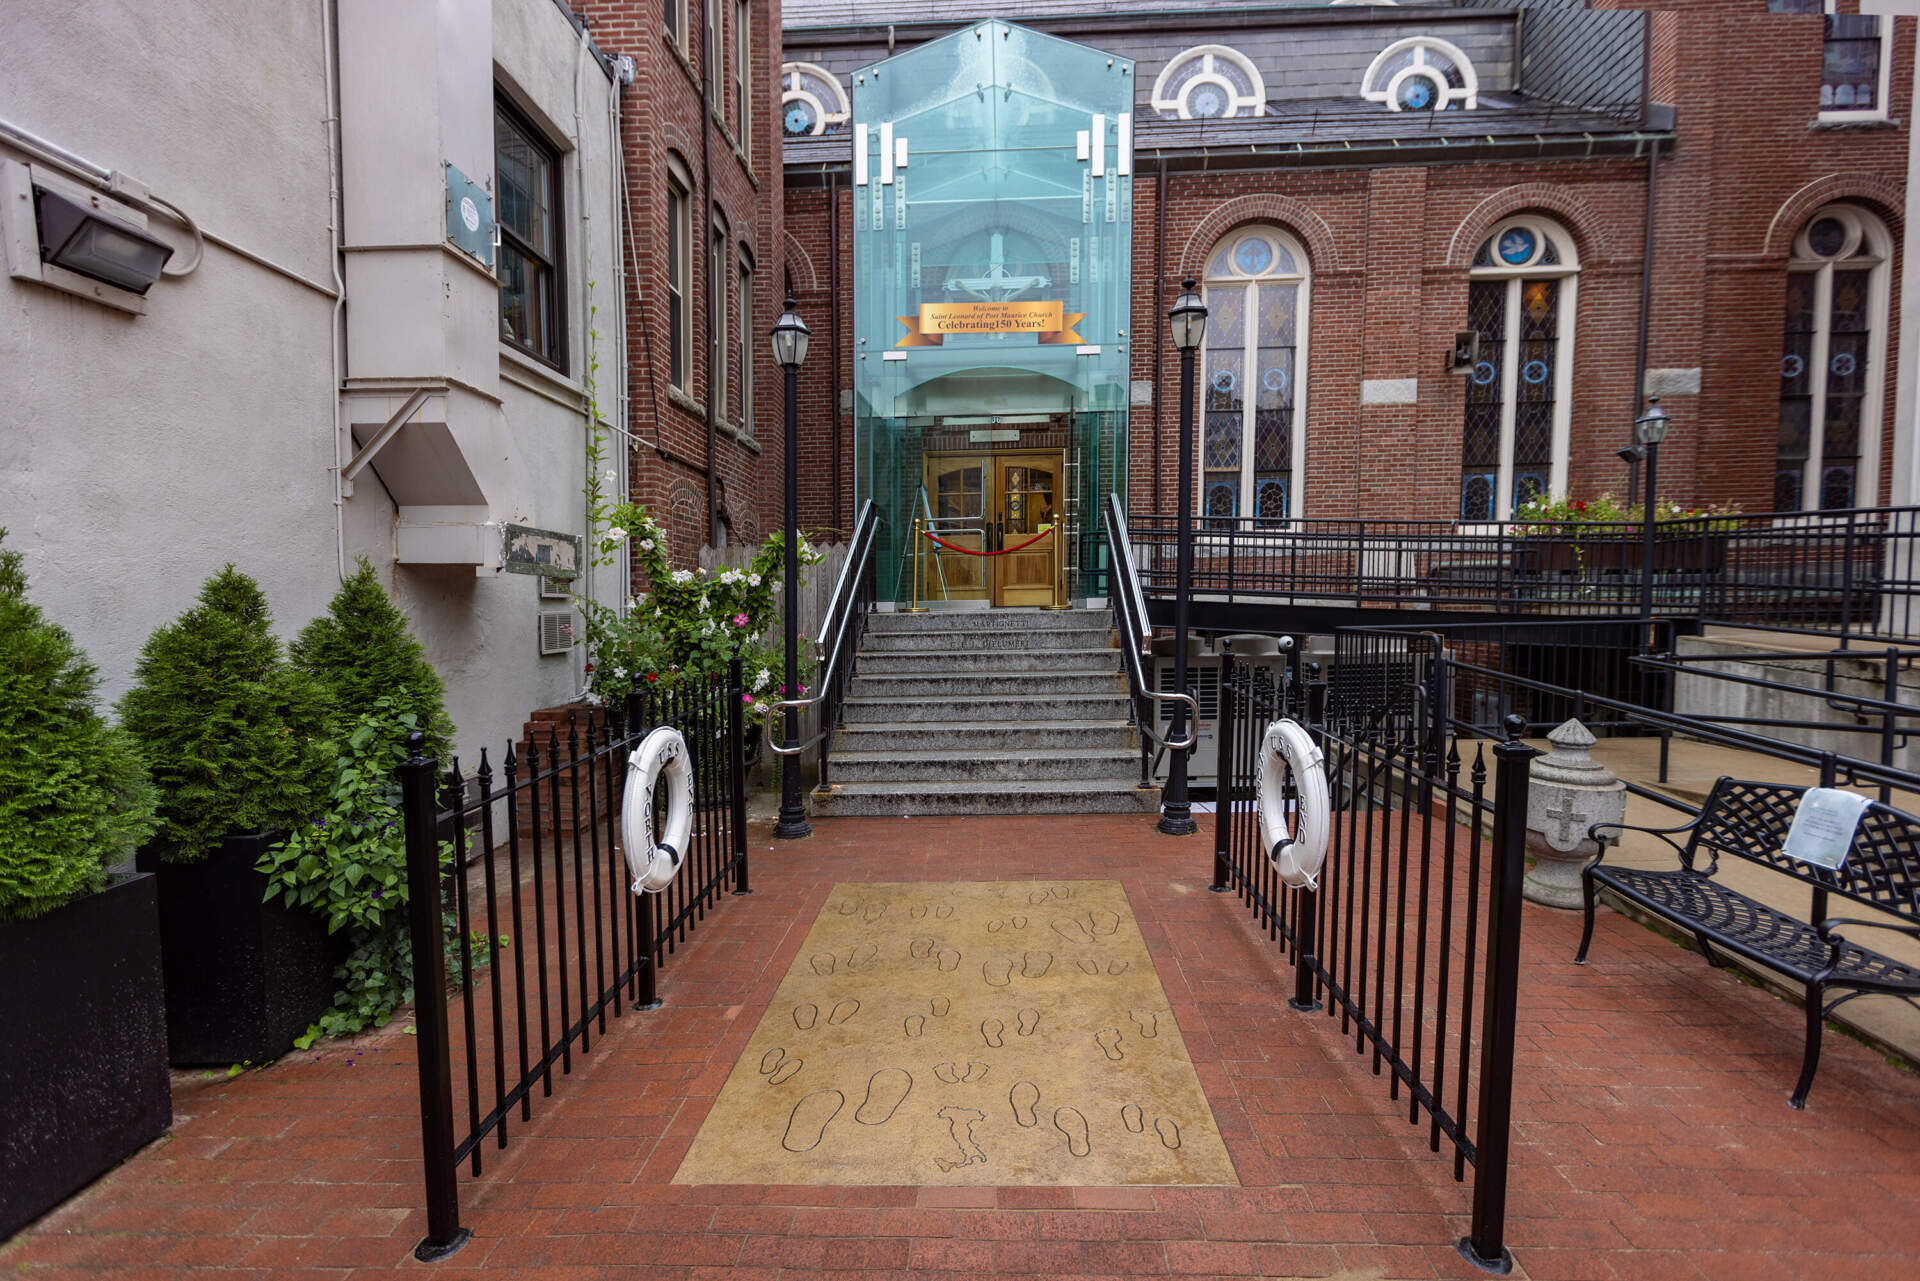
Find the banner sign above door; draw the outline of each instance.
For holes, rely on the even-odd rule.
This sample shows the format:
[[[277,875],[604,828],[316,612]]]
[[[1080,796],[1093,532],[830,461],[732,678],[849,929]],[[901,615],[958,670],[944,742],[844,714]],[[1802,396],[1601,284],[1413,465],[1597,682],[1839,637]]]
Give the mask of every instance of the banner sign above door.
[[[1086,317],[1084,313],[1065,313],[1061,301],[921,303],[918,315],[895,317],[909,331],[896,343],[896,347],[942,346],[944,336],[1010,333],[1033,333],[1043,345],[1079,345],[1085,341],[1072,328]]]

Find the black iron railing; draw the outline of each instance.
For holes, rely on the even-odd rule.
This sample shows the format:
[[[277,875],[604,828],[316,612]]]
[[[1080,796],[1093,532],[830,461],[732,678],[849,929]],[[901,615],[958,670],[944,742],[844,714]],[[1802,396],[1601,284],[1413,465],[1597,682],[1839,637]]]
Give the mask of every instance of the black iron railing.
[[[1117,494],[1110,494],[1102,522],[1109,549],[1109,578],[1114,615],[1129,686],[1129,713],[1139,741],[1142,787],[1152,786],[1154,747],[1174,751],[1190,750],[1195,744],[1198,725],[1198,703],[1190,694],[1156,691],[1144,665],[1150,660],[1153,629],[1147,617],[1146,603],[1134,558],[1126,519]],[[1160,738],[1156,702],[1186,702],[1187,708],[1185,740],[1170,741]]]
[[[584,708],[506,748],[498,780],[484,751],[472,785],[464,785],[457,760],[445,768],[421,755],[418,735],[401,773],[407,845],[421,1109],[429,1230],[415,1253],[424,1260],[446,1256],[466,1238],[459,1222],[457,1168],[463,1160],[478,1177],[489,1137],[497,1150],[507,1147],[511,1120],[530,1121],[535,1095],[552,1096],[556,1072],[563,1078],[626,1009],[655,1009],[657,970],[727,892],[749,893],[745,822],[745,772],[741,666],[736,658],[725,680],[636,697],[624,708]],[[694,830],[678,878],[660,894],[634,895],[620,840],[628,757],[650,731],[664,724],[678,729],[686,740],[694,787]]]
[[[1386,1081],[1389,1099],[1405,1097],[1409,1124],[1426,1123],[1431,1151],[1450,1143],[1456,1181],[1474,1168],[1471,1230],[1459,1247],[1473,1261],[1500,1272],[1511,1266],[1504,1242],[1527,791],[1533,749],[1515,740],[1470,745],[1470,761],[1449,745],[1433,712],[1434,682],[1444,680],[1444,649],[1416,642],[1402,650],[1416,678],[1402,687],[1406,716],[1373,717],[1370,697],[1338,707],[1320,680],[1308,683],[1306,721],[1324,755],[1332,799],[1330,847],[1315,888],[1293,889],[1280,882],[1262,845],[1255,808],[1259,744],[1271,719],[1293,711],[1260,669],[1223,657],[1213,889],[1235,892],[1294,967],[1292,1009],[1325,1012]],[[1289,791],[1282,803],[1291,811],[1299,799]]]
[[[791,699],[772,704],[765,722],[768,746],[775,754],[796,757],[818,744],[818,788],[830,787],[830,759],[833,731],[839,727],[845,694],[853,675],[860,645],[876,595],[876,548],[881,521],[874,504],[869,500],[861,509],[842,570],[823,616],[818,641],[821,664],[813,697]],[[814,707],[820,711],[816,735],[790,748],[774,741],[774,728],[787,708],[802,712]]]
[[[1298,605],[1587,617],[1637,617],[1643,576],[1641,528],[1635,524],[1458,523],[1414,520],[1266,519],[1205,517],[1198,520],[1192,590],[1203,601],[1283,601]],[[1665,521],[1658,525],[1652,570],[1654,615],[1717,625],[1799,631],[1871,640],[1911,637],[1920,623],[1920,508],[1866,508],[1812,513],[1773,513]],[[1129,526],[1143,589],[1150,596],[1171,596],[1175,586],[1176,519],[1169,515],[1134,513]]]

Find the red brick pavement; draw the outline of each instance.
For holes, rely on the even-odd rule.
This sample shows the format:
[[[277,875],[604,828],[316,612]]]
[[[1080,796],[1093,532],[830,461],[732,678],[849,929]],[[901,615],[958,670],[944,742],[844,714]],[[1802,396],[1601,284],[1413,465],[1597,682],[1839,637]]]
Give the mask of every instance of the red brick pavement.
[[[1158,837],[1143,818],[826,820],[810,841],[778,847],[754,830],[754,896],[726,901],[662,976],[663,1010],[622,1020],[586,1054],[477,1180],[462,1175],[463,1210],[476,1238],[435,1277],[792,1278],[833,1271],[878,1276],[1472,1276],[1451,1245],[1466,1228],[1469,1196],[1329,1020],[1287,1010],[1289,970],[1231,897],[1206,893],[1211,842]],[[678,1187],[673,1173],[835,881],[1009,879],[1029,876],[1123,881],[1244,1187],[1234,1188]],[[1576,917],[1527,907],[1509,1237],[1522,1275],[1537,1278],[1908,1278],[1920,1273],[1920,1082],[1852,1041],[1833,1036],[1807,1112],[1786,1107],[1799,1056],[1799,1012],[1611,913],[1601,922],[1592,966],[1572,967]],[[33,1277],[341,1277],[424,1271],[409,1255],[423,1228],[411,1036],[395,1029],[228,1079],[177,1079],[174,1132],[0,1251],[0,1271]]]

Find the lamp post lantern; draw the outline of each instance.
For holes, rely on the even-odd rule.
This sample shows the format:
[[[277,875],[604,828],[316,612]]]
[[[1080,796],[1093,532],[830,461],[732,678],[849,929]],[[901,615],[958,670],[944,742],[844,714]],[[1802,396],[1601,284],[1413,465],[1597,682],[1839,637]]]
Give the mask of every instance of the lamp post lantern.
[[[799,698],[797,589],[798,581],[797,478],[797,376],[808,350],[810,331],[796,311],[794,300],[789,296],[770,336],[775,361],[785,374],[784,443],[785,447],[784,526],[785,535],[784,584],[785,700]],[[798,742],[798,711],[790,707],[785,711],[783,748],[788,749],[782,764],[782,798],[774,836],[779,839],[794,839],[811,835],[802,795],[799,761],[794,751]]]
[[[1176,693],[1190,694],[1188,677],[1189,617],[1193,553],[1192,538],[1194,402],[1194,361],[1204,336],[1208,312],[1193,279],[1189,278],[1169,314],[1170,328],[1181,361],[1177,520],[1177,549],[1174,656]],[[1188,796],[1188,750],[1172,751],[1158,830],[1167,835],[1189,835],[1197,831]],[[1175,741],[1188,737],[1185,701],[1175,702],[1169,736]]]
[[[1669,415],[1661,407],[1657,396],[1649,397],[1647,409],[1634,422],[1635,443],[1644,448],[1646,477],[1643,498],[1641,589],[1640,600],[1640,621],[1642,628],[1643,647],[1650,653],[1653,647],[1652,629],[1655,529],[1657,494],[1657,458],[1659,446],[1666,437],[1670,424]]]

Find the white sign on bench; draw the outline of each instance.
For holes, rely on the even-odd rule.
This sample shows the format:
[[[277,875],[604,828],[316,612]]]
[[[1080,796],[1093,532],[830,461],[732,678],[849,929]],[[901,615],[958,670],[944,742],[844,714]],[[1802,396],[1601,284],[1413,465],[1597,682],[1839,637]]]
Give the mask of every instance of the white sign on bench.
[[[1859,821],[1870,803],[1869,797],[1839,788],[1807,788],[1797,808],[1782,849],[1787,856],[1812,865],[1831,870],[1842,867],[1850,850]]]

